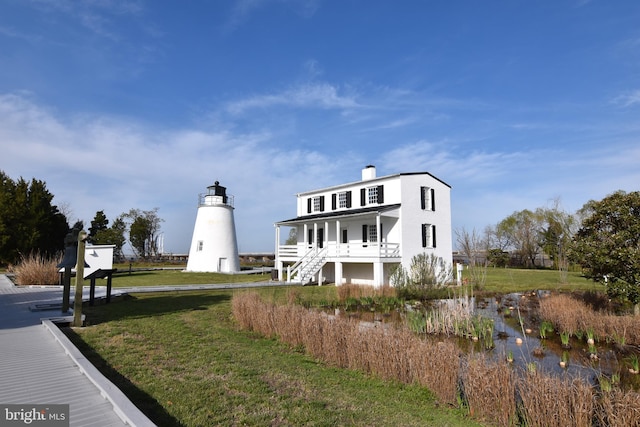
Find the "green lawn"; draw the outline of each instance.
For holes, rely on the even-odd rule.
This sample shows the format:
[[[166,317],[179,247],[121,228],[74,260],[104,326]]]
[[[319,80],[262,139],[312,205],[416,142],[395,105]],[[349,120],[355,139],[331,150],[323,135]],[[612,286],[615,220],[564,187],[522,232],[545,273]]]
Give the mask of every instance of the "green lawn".
[[[583,277],[581,273],[577,272],[568,272],[566,283],[562,283],[559,272],[554,270],[497,268],[489,267],[487,271],[485,288],[487,291],[504,293],[543,289],[548,290],[568,291],[579,290],[603,290],[603,286]]]
[[[127,287],[150,286],[173,285],[198,284],[246,283],[247,282],[268,281],[270,278],[270,274],[234,274],[212,273],[203,273],[185,272],[181,270],[143,270],[139,271],[135,270],[129,275],[128,269],[123,269],[113,275],[112,283],[113,287]]]

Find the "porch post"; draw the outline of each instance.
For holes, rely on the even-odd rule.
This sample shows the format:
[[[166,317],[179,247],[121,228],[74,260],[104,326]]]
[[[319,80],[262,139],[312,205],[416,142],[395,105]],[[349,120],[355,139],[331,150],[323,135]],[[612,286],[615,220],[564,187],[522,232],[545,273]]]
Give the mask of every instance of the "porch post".
[[[327,221],[325,221],[324,228],[324,243],[323,247],[328,248],[329,238],[329,222]]]
[[[336,261],[335,264],[335,282],[336,286],[339,286],[343,284],[342,275],[343,277],[343,266],[342,262]]]
[[[314,246],[317,253],[319,245],[318,244],[318,226],[316,222],[314,222],[313,226],[313,230],[314,242],[315,242]]]
[[[374,287],[381,287],[383,284],[384,277],[383,270],[383,266],[384,264],[378,260],[379,261],[377,261],[373,263],[373,267]]]
[[[283,266],[279,259],[280,234],[280,227],[279,225],[275,225],[275,265],[277,269],[278,275],[278,280],[282,282],[282,268]]]
[[[340,256],[341,238],[340,220],[336,220],[336,257]]]
[[[378,253],[378,257],[380,257],[382,248],[381,247],[381,218],[379,214],[376,217],[376,233],[377,239]]]

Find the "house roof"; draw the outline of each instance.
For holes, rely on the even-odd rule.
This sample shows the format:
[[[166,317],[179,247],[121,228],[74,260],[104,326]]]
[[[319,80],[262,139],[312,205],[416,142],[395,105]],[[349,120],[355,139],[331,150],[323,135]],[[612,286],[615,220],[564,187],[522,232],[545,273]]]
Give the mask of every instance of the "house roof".
[[[385,205],[362,208],[328,212],[302,216],[282,221],[276,222],[275,225],[285,225],[305,222],[310,220],[336,218],[344,218],[374,214],[380,214],[398,209],[402,205],[398,203],[398,204]]]
[[[372,179],[350,182],[323,188],[306,191],[301,192],[296,194],[298,197],[317,193],[322,192],[338,190],[343,188],[355,186],[364,184],[369,185],[377,181],[386,180],[397,177],[415,175],[425,175],[430,177],[450,188],[451,186],[439,178],[432,174],[428,172],[407,172],[403,173],[400,173],[372,178]]]

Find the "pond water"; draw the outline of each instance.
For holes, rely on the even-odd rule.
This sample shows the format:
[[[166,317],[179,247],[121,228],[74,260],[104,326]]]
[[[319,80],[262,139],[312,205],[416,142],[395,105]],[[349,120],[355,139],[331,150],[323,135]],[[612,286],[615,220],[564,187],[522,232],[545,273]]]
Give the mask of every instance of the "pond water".
[[[494,325],[492,348],[486,348],[481,341],[474,341],[467,338],[447,337],[456,342],[462,350],[468,353],[484,351],[492,357],[506,359],[508,355],[513,355],[513,365],[528,369],[535,364],[535,369],[561,376],[579,377],[595,384],[602,375],[611,378],[613,374],[619,376],[622,386],[640,390],[640,375],[630,374],[628,359],[631,354],[640,355],[638,348],[630,346],[621,346],[604,342],[596,342],[594,346],[588,346],[585,336],[579,339],[574,336],[570,338],[568,347],[563,346],[559,334],[548,331],[545,339],[540,338],[540,321],[537,310],[540,298],[547,298],[550,294],[545,291],[524,293],[516,293],[495,297],[480,298],[470,297],[461,303],[467,304],[470,313],[492,320]],[[379,313],[371,311],[346,311],[338,309],[331,314],[356,318],[363,322],[406,323],[406,311],[392,310],[385,313]],[[427,310],[461,304],[460,299],[435,301]],[[567,361],[564,368],[560,363],[563,358]],[[416,307],[407,307],[410,312]]]

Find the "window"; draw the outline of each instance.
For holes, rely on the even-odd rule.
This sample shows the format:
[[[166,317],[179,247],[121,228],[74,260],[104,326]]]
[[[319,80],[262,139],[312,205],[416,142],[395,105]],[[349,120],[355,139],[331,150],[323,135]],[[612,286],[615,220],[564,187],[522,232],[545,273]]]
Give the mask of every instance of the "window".
[[[435,211],[435,191],[433,188],[422,186],[424,187],[420,187],[421,195],[421,209]]]
[[[203,250],[203,240],[202,242],[201,240],[197,242],[197,252],[199,252]]]
[[[342,229],[342,243],[344,244],[348,243],[348,234],[347,229]]]
[[[351,208],[351,197],[352,191],[343,191],[345,192],[335,193],[331,194],[332,200],[332,210],[336,210],[338,208],[342,209],[347,208]]]
[[[324,211],[324,196],[318,196],[307,199],[307,213],[317,212],[321,212]]]
[[[363,246],[367,247],[367,242],[371,242],[376,243],[377,241],[377,229],[376,225],[371,225],[363,224],[362,227],[362,236]]]
[[[422,248],[436,248],[436,226],[431,224],[422,224]]]
[[[362,188],[360,192],[361,198],[361,206],[365,206],[368,204],[382,204],[384,201],[384,191],[383,193],[384,187],[381,185],[372,187]]]
[[[378,187],[370,187],[367,189],[368,195],[368,204],[373,204],[378,202]]]
[[[338,193],[338,207],[341,208],[347,208],[349,207],[347,201],[347,192],[340,192],[342,193]]]
[[[369,231],[368,235],[370,243],[371,242],[377,242],[378,238],[377,235],[377,227],[374,225],[369,225],[368,227]]]

